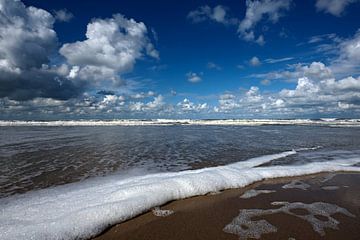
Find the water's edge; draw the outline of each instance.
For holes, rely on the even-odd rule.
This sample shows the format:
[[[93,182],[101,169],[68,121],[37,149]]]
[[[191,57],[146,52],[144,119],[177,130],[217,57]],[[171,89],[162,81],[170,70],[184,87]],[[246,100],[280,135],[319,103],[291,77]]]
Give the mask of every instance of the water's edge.
[[[343,171],[360,172],[360,167],[352,166],[360,162],[360,157],[343,160],[342,159],[325,162],[315,162],[303,165],[293,166],[283,166],[255,167],[264,163],[291,155],[296,154],[295,150],[275,154],[267,155],[224,166],[178,172],[160,173],[134,177],[120,180],[113,176],[100,178],[96,180],[88,181],[35,191],[12,197],[1,199],[2,211],[0,217],[0,239],[68,239],[89,238],[97,235],[109,226],[117,224],[143,213],[154,207],[162,205],[173,200],[182,199],[232,188],[240,188],[262,180],[283,177],[291,177],[326,172]]]

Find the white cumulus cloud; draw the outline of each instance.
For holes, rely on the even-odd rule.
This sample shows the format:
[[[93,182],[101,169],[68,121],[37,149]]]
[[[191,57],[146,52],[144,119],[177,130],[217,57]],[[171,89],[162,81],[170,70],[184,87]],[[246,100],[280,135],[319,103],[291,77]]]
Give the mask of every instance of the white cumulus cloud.
[[[60,52],[67,60],[73,66],[79,67],[78,76],[82,79],[91,79],[95,81],[110,80],[115,83],[121,82],[119,75],[132,70],[137,60],[141,58],[146,54],[157,59],[159,55],[147,36],[148,30],[144,23],[135,21],[134,19],[128,19],[120,14],[115,14],[112,18],[104,19],[94,19],[87,25],[86,40],[73,43],[69,43],[65,44],[61,47]]]

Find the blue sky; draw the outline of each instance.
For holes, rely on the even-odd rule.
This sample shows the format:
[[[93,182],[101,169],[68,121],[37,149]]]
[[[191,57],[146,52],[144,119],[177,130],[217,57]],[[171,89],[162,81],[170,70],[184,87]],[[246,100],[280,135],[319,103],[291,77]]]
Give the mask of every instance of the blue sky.
[[[0,0],[0,111],[2,119],[145,118],[307,118],[330,117],[360,117],[360,15],[360,0],[315,0],[311,1],[279,0],[227,1],[184,1],[180,4],[164,1],[89,1],[85,3],[78,1],[20,1]]]

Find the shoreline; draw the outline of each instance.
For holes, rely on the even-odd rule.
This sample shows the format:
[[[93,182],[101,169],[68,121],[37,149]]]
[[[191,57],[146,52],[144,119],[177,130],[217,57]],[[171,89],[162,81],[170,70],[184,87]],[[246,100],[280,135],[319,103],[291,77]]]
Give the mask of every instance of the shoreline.
[[[298,166],[287,166],[255,167],[272,160],[295,154],[295,150],[275,154],[262,156],[223,166],[177,172],[161,173],[124,179],[103,178],[98,180],[97,184],[85,181],[81,184],[53,188],[30,193],[21,197],[5,201],[2,218],[3,226],[0,227],[0,232],[5,239],[28,239],[30,235],[35,239],[88,239],[97,235],[104,230],[118,223],[127,223],[126,221],[147,212],[154,207],[161,206],[166,203],[174,203],[201,198],[206,194],[213,196],[228,196],[224,194],[231,190],[223,191],[223,189],[234,189],[231,191],[242,191],[250,187],[254,183],[264,183],[264,180],[274,182],[280,179],[294,179],[298,177],[302,178],[306,175],[338,171],[359,172],[359,167],[352,166],[360,161],[356,158],[351,158],[344,160],[334,160],[330,162],[315,162]],[[233,217],[225,222],[215,221],[204,225],[209,226],[222,223],[221,230],[234,217],[234,212],[238,211],[239,205],[237,211],[233,210],[227,213]],[[158,209],[156,215],[167,215],[163,210],[173,210],[171,209]],[[232,205],[224,201],[219,205],[221,210],[224,206]],[[178,215],[176,209],[175,214],[168,215],[169,219]],[[206,218],[194,221],[206,223]],[[188,239],[189,235],[180,235],[182,239]],[[216,195],[213,191],[222,191],[222,194]],[[170,239],[164,236],[153,239]],[[228,239],[228,235],[217,239]],[[187,222],[187,219],[183,219],[179,222]],[[207,229],[200,225],[198,229]],[[170,201],[174,199],[184,199],[177,201]],[[137,239],[144,239],[143,235]],[[201,239],[210,237],[205,235]],[[177,227],[172,232],[178,231]],[[194,214],[190,211],[190,217]],[[212,211],[208,216],[212,217]],[[208,212],[205,208],[203,212]],[[157,231],[161,232],[162,228]]]
[[[322,173],[293,177],[283,177],[272,179],[268,179],[251,184],[243,188],[237,188],[225,190],[218,193],[211,193],[206,195],[171,201],[160,207],[160,214],[156,211],[148,211],[124,222],[115,225],[108,228],[96,237],[91,239],[98,240],[123,239],[155,239],[159,240],[166,239],[242,239],[236,234],[222,231],[239,213],[239,209],[278,209],[270,203],[277,201],[296,202],[305,202],[310,205],[313,201],[334,204],[349,211],[357,217],[354,218],[335,213],[336,219],[339,223],[339,230],[325,228],[326,239],[338,239],[341,233],[347,239],[358,239],[360,235],[360,187],[355,185],[360,179],[360,174],[356,172],[340,172],[333,173]],[[256,218],[265,219],[276,227],[276,232],[261,235],[261,239],[325,239],[312,229],[310,224],[302,219],[281,212],[263,216],[257,216]],[[297,180],[309,185],[308,189],[294,188],[283,188],[284,184]],[[256,196],[248,198],[239,198],[243,193],[250,189],[265,190],[269,193],[262,193]],[[298,232],[294,226],[300,227],[303,231]],[[350,203],[348,199],[352,199],[356,202]],[[290,229],[290,232],[283,229]],[[287,227],[278,227],[283,225]]]

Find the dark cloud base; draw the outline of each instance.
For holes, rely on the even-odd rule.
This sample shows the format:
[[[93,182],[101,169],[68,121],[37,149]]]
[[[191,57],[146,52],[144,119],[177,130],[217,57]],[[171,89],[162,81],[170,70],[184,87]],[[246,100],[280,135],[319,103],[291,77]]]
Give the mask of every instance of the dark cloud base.
[[[44,98],[51,98],[59,100],[67,100],[78,96],[84,91],[85,87],[85,82],[80,82],[76,84],[73,82],[54,73],[45,72],[37,70],[29,71],[26,73],[19,75],[12,74],[7,76],[0,76],[0,98],[7,97],[12,100],[22,101],[29,100],[39,97]]]

